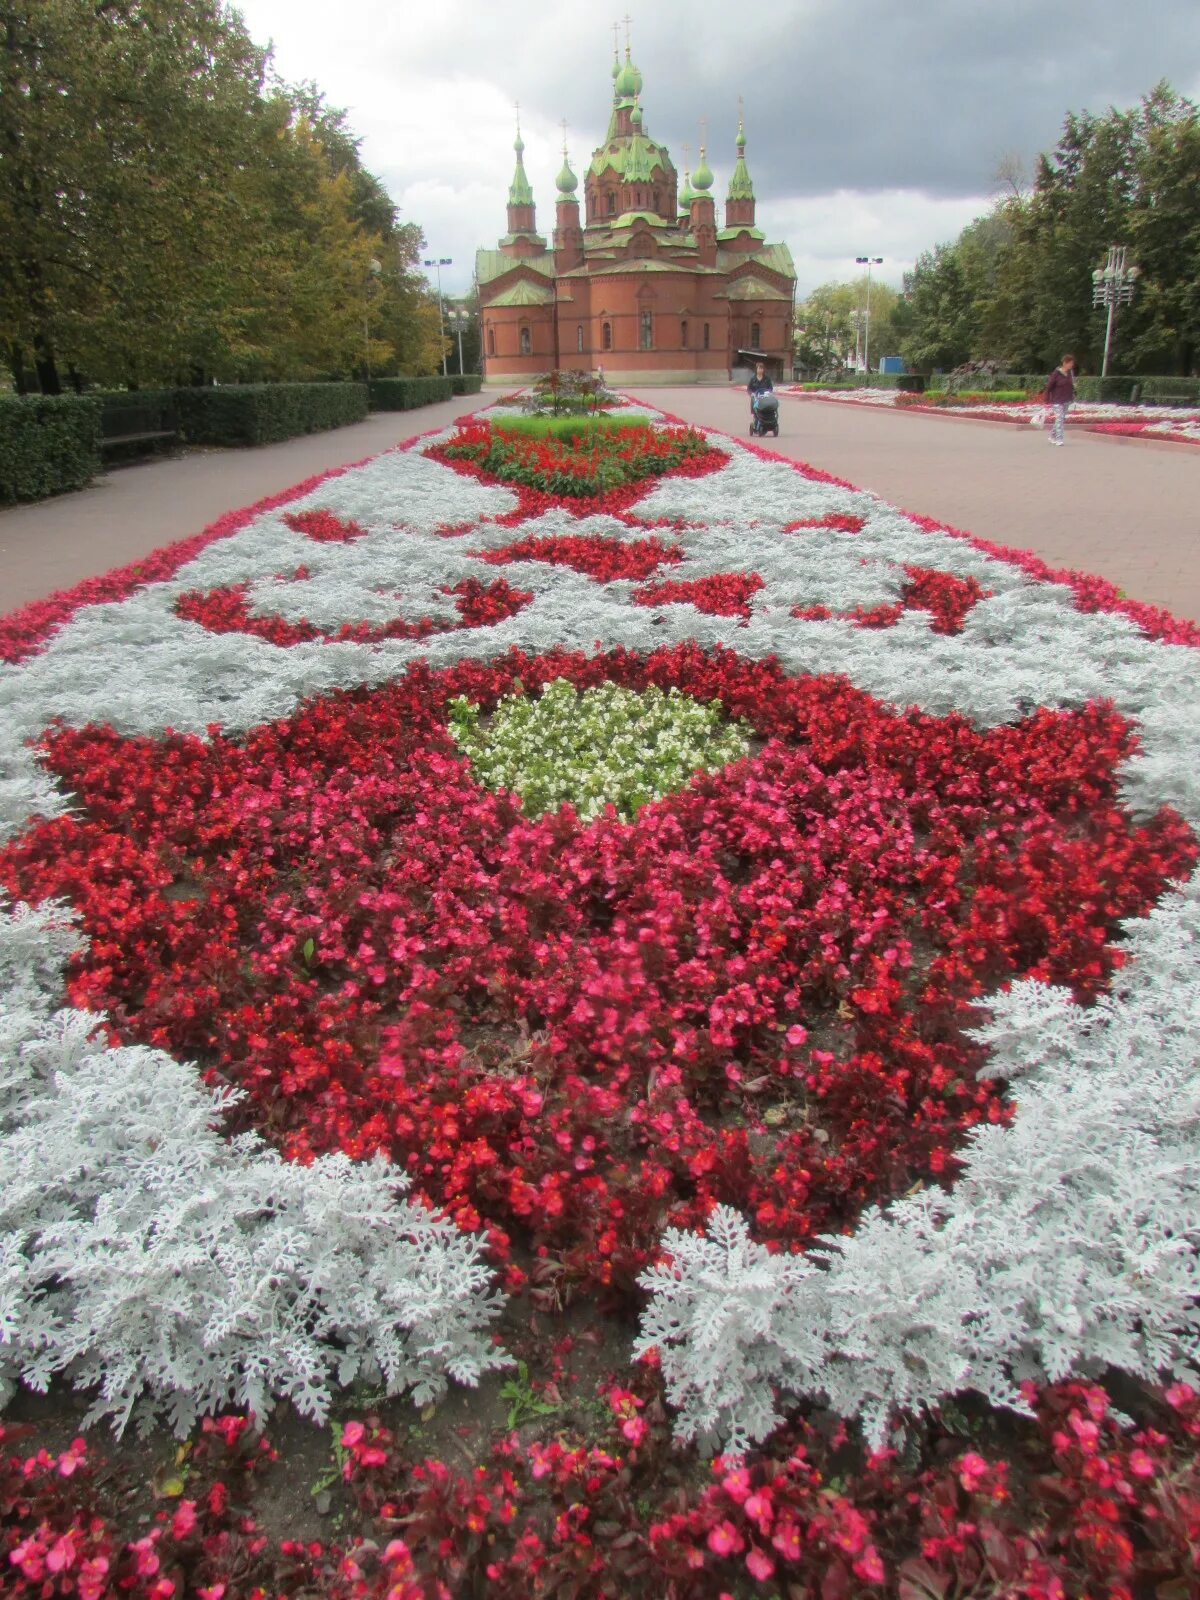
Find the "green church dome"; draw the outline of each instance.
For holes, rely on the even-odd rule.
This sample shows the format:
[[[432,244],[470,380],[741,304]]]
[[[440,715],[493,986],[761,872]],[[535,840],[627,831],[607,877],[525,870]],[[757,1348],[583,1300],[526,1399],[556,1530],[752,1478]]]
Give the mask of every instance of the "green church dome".
[[[703,193],[711,189],[714,182],[714,175],[706,160],[705,151],[702,145],[699,164],[691,178],[692,183],[695,190]]]
[[[572,196],[578,185],[578,181],[570,166],[569,161],[564,152],[564,162],[556,180],[559,193],[565,196]]]

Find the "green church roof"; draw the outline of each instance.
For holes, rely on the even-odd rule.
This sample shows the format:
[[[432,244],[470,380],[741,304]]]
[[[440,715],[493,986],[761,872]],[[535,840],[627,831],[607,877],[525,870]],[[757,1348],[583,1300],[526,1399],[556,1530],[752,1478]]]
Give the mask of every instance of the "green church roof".
[[[476,253],[476,281],[482,286],[520,268],[525,268],[543,277],[552,277],[554,272],[554,259],[552,254],[515,258],[498,249],[479,249]]]
[[[520,280],[488,302],[488,306],[501,307],[518,307],[544,305],[549,303],[553,298],[553,292],[549,287],[532,284],[525,280]]]
[[[650,180],[656,167],[666,175],[674,169],[665,148],[642,133],[626,136],[612,136],[606,144],[595,151],[589,169],[592,175],[599,177],[607,170],[611,170],[624,182],[645,182]]]

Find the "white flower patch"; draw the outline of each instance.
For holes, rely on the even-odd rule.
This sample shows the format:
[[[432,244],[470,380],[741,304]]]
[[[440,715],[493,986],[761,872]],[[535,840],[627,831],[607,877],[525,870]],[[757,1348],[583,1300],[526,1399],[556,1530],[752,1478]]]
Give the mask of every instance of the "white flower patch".
[[[616,518],[552,510],[512,528],[495,525],[519,498],[404,449],[327,480],[287,509],[326,509],[368,531],[350,544],[311,541],[271,511],[124,601],[83,607],[23,665],[0,668],[0,837],[70,807],[29,747],[51,723],[105,722],[125,735],[250,729],[332,689],[385,682],[419,659],[435,667],[522,650],[648,648],[689,640],[780,660],[787,672],[837,673],[887,703],[999,725],[1039,707],[1067,708],[1106,698],[1136,722],[1141,751],[1122,774],[1124,798],[1139,815],[1169,803],[1200,828],[1200,652],[1149,641],[1123,616],[1078,613],[1066,586],[1036,581],[958,538],[927,532],[871,494],[820,482],[714,435],[731,462],[706,478],[663,478],[632,509],[635,521],[677,517],[703,526],[639,530]],[[1197,895],[1193,887],[1129,931],[1132,955],[1112,999],[1086,1012],[1028,984],[993,998],[992,1070],[1019,1080],[1014,1126],[977,1135],[957,1188],[874,1214],[821,1265],[759,1254],[736,1216],[722,1217],[710,1240],[671,1238],[677,1271],[652,1278],[642,1340],[659,1345],[683,1429],[758,1438],[774,1416],[772,1391],[821,1394],[877,1434],[892,1411],[968,1385],[1010,1404],[1018,1377],[1115,1364],[1162,1371],[1194,1348],[1197,1129],[1192,1084],[1197,1043]],[[379,1369],[391,1386],[434,1392],[444,1370],[469,1380],[481,1367],[492,1298],[472,1246],[452,1231],[420,1233],[390,1171],[333,1161],[293,1170],[252,1141],[222,1142],[210,1127],[219,1106],[189,1068],[151,1050],[102,1051],[78,1013],[55,1015],[72,938],[46,908],[0,921],[0,1383],[44,1382],[53,1371],[102,1385],[99,1406],[122,1419],[136,1403],[170,1407],[182,1427],[197,1408],[289,1394],[319,1414],[334,1384]],[[175,613],[180,594],[243,584],[254,611],[321,626],[457,615],[445,588],[500,578],[533,594],[526,608],[496,625],[374,645],[310,642],[284,649],[242,634],[215,635]],[[536,536],[593,533],[628,541],[650,533],[685,552],[648,582],[754,571],[764,580],[746,618],[707,616],[691,604],[635,605],[636,581],[599,582],[547,562],[484,563],[477,553]],[[987,591],[956,636],[935,635],[919,610],[881,631],[793,618],[793,607],[871,608],[898,598],[910,564],[975,578]],[[861,532],[787,526],[833,514],[862,517]],[[447,539],[435,530],[465,522],[471,531]]]

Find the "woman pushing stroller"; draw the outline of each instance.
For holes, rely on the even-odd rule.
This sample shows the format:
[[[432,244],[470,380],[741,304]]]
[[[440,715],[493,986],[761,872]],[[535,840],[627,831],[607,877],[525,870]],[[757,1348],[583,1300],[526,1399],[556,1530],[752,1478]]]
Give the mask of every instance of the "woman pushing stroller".
[[[760,361],[756,365],[755,375],[747,385],[751,406],[751,424],[750,431],[752,435],[763,435],[771,431],[777,438],[779,433],[778,418],[778,400],[774,393],[772,380],[766,373],[764,364]]]

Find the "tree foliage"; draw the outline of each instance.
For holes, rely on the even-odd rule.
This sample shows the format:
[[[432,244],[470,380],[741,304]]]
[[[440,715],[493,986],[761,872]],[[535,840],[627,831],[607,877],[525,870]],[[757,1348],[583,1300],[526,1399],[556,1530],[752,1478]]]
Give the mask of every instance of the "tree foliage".
[[[1126,243],[1142,274],[1132,306],[1119,312],[1113,363],[1120,371],[1191,372],[1200,346],[1200,111],[1163,82],[1133,110],[1067,114],[1057,148],[1039,158],[1031,191],[1014,183],[988,214],[973,221],[955,240],[923,254],[905,283],[910,320],[902,351],[916,368],[951,367],[969,359],[993,359],[1019,372],[1047,370],[1064,350],[1073,350],[1084,367],[1100,367],[1107,313],[1092,306],[1092,271],[1104,262],[1109,244]]]
[[[290,88],[270,76],[268,55],[252,42],[238,14],[215,0],[6,0],[0,18],[0,350],[19,388],[56,393],[64,380],[133,385],[194,379],[312,378],[391,368],[431,369],[438,360],[436,309],[415,269],[422,242],[419,227],[399,222],[382,183],[364,167],[343,113],[327,107],[315,85]]]

